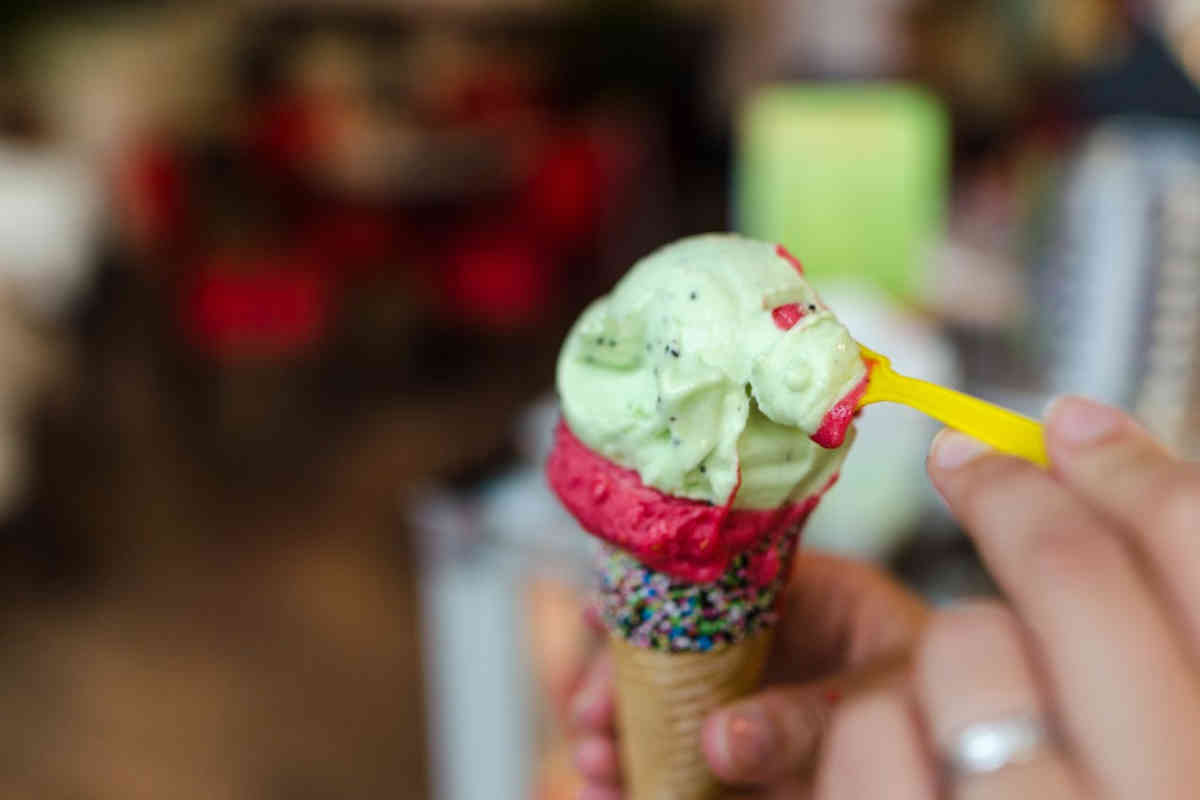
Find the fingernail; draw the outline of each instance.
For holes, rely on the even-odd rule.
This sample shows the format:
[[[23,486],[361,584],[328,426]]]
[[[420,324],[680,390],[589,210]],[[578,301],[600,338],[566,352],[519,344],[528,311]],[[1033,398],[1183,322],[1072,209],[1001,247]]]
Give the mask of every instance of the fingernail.
[[[1123,414],[1116,409],[1079,397],[1061,397],[1054,399],[1047,410],[1046,417],[1048,427],[1053,436],[1068,445],[1079,446],[1095,443],[1115,431],[1124,419]]]
[[[932,443],[931,450],[933,463],[941,470],[951,470],[958,469],[979,456],[989,451],[988,446],[981,442],[960,432],[949,429],[945,429],[939,433]]]
[[[769,757],[774,746],[774,738],[769,719],[753,705],[725,713],[725,718],[719,725],[718,755],[723,755],[725,760],[724,771],[733,774],[744,774],[760,768]]]

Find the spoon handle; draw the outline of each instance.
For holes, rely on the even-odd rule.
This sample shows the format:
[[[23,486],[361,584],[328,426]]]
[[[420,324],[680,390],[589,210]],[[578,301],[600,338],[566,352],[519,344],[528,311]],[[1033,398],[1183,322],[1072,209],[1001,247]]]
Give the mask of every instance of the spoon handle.
[[[1025,459],[1043,467],[1048,465],[1042,426],[1039,422],[987,402],[944,387],[898,374],[884,363],[872,364],[870,383],[859,405],[883,401],[897,402],[914,408],[940,421],[949,427],[971,435],[998,451]]]

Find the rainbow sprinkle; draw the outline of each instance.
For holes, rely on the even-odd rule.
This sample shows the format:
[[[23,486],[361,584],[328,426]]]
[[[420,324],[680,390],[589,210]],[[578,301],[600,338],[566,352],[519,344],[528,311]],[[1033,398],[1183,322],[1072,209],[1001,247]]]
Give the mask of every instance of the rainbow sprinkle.
[[[800,531],[799,525],[790,532],[740,554],[733,559],[728,570],[715,581],[708,583],[689,583],[646,567],[624,551],[604,544],[599,551],[597,567],[600,577],[599,610],[610,629],[637,646],[668,652],[707,652],[722,649],[776,623],[778,616],[776,599],[784,585]],[[756,584],[750,573],[753,557],[774,546],[784,567],[773,580],[762,586]]]

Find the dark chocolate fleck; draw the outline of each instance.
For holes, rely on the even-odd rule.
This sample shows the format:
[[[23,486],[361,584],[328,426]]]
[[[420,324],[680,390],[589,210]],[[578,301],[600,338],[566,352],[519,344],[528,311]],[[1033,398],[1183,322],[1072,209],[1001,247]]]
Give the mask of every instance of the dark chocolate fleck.
[[[699,471],[703,474],[706,473],[706,466],[702,463],[699,467]]]
[[[617,343],[615,339],[609,339],[607,343],[610,348],[615,347]]]
[[[691,300],[696,300],[698,296],[697,292],[696,291],[692,291],[689,296]]]
[[[597,337],[596,342],[597,345],[603,345],[604,343],[604,338],[602,337]]]
[[[809,303],[808,308],[809,312],[814,312],[817,310],[817,306],[814,304]]]
[[[673,423],[677,421],[677,417],[675,416],[670,416],[668,421]]]

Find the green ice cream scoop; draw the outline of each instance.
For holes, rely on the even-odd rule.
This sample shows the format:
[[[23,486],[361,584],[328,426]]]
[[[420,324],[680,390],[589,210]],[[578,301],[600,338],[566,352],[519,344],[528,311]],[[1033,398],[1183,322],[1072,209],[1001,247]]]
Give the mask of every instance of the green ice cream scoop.
[[[811,441],[829,411],[864,381],[867,371],[854,341],[804,278],[798,262],[779,246],[723,233],[686,238],[639,260],[609,294],[595,301],[574,324],[558,359],[557,383],[565,418],[582,443],[619,465],[635,470],[644,483],[674,496],[723,504],[737,488],[735,508],[768,509],[818,493],[842,465],[853,431],[841,447],[828,450]]]

